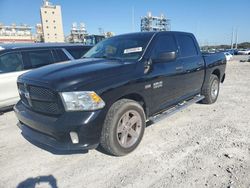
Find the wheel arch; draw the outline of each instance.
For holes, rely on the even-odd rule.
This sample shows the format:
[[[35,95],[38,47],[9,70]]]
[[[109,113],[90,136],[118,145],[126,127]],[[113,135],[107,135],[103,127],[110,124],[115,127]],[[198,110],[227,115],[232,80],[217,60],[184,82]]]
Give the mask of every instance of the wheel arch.
[[[219,69],[214,69],[216,70],[213,70],[212,74],[216,75],[219,79],[220,81],[221,79],[221,74]]]
[[[146,102],[143,96],[137,93],[132,93],[124,95],[117,100],[125,99],[128,99],[133,100],[137,102],[142,106],[146,116],[147,118],[148,113],[147,106]]]

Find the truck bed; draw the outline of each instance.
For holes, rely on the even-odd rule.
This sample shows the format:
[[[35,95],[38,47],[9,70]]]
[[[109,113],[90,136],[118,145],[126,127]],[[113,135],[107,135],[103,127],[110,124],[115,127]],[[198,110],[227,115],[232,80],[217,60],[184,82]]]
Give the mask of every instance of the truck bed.
[[[202,55],[205,61],[207,66],[209,66],[211,64],[220,64],[225,60],[225,56],[224,53],[218,52],[216,53],[202,53]]]

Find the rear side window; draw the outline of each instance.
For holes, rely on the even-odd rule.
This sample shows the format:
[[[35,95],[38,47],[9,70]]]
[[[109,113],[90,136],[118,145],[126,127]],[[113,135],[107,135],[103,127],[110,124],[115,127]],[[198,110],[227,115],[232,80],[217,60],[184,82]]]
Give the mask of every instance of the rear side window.
[[[69,53],[74,57],[72,58],[78,59],[82,57],[88,50],[86,47],[86,49],[84,48],[78,47],[80,48],[66,48]]]
[[[196,56],[198,54],[197,51],[196,46],[192,37],[187,35],[178,35],[178,42],[180,47],[181,57],[187,57]]]
[[[177,47],[175,39],[173,36],[174,35],[162,35],[164,36],[159,36],[159,38],[158,38],[153,51],[153,57],[158,57],[161,53],[166,52],[170,52],[177,51]]]
[[[27,52],[28,56],[29,57],[32,68],[35,68],[50,64],[54,62],[52,54],[50,50],[38,50],[36,51],[31,51]]]
[[[23,70],[22,54],[21,56],[21,54],[17,52],[12,52],[14,53],[8,53],[1,56],[0,57],[0,74],[3,73],[5,73],[19,71]]]
[[[56,51],[55,49],[57,56],[57,61],[60,61],[58,62],[62,61],[66,61],[70,60],[66,54],[64,53],[62,49],[57,49]]]

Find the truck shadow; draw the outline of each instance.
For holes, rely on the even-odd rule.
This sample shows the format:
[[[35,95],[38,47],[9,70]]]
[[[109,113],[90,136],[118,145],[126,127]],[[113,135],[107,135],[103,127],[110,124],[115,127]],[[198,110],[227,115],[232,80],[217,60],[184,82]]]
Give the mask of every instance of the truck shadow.
[[[4,108],[0,109],[0,116],[5,114],[6,113],[13,111],[13,106],[6,108]]]
[[[39,187],[45,187],[58,188],[57,183],[57,182],[56,178],[52,175],[47,175],[49,176],[39,176],[34,178],[32,177],[25,180],[21,182],[17,185],[17,188],[34,188],[38,186],[39,184]]]
[[[150,120],[146,122],[146,128],[153,125],[154,123],[154,122]]]

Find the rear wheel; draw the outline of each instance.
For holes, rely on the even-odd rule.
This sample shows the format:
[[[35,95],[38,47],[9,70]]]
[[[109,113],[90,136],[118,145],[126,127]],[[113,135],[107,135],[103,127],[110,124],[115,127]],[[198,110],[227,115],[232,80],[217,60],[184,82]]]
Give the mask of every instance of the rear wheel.
[[[120,156],[125,155],[133,151],[140,143],[144,133],[145,125],[145,120],[146,122],[144,111],[141,105],[136,102],[132,100],[126,99],[122,99],[113,104],[109,110],[105,120],[102,132],[101,139],[101,146],[109,153],[116,156]]]
[[[215,102],[216,102],[217,99],[219,94],[219,89],[220,83],[219,79],[216,75],[212,74],[210,77],[209,83],[205,85],[203,89],[202,90],[202,95],[206,96],[204,97],[206,98],[202,100],[202,103],[207,104],[211,104]]]

